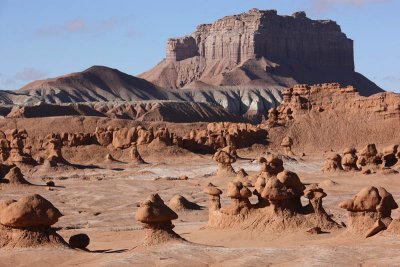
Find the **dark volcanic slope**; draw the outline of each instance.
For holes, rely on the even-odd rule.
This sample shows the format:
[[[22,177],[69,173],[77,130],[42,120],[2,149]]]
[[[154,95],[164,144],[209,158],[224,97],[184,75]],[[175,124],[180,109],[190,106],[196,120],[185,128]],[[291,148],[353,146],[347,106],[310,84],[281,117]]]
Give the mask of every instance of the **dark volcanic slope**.
[[[124,100],[129,101],[159,99],[166,99],[165,94],[155,86],[145,80],[132,76],[111,68],[100,66],[93,66],[87,70],[58,77],[45,80],[35,81],[26,85],[16,92],[23,94],[28,94],[30,97],[29,102],[40,101],[42,102],[53,103],[84,102],[99,101],[105,101]]]

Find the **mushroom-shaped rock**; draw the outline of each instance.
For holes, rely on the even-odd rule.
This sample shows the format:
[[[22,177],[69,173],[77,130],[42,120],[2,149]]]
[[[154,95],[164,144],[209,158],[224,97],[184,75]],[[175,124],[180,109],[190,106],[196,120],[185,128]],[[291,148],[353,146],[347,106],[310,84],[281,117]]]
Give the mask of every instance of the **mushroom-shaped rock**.
[[[216,187],[216,186],[211,183],[210,183],[204,188],[203,192],[209,195],[209,203],[208,201],[209,210],[219,210],[221,207],[220,200],[220,196],[222,193],[222,191]]]
[[[149,246],[158,244],[166,242],[173,239],[180,239],[182,238],[172,230],[174,226],[171,221],[177,219],[178,215],[170,208],[164,204],[164,202],[158,194],[151,194],[150,197],[141,203],[135,215],[135,220],[142,222],[146,232],[145,235],[145,241],[143,246]]]
[[[308,199],[309,199],[309,203],[308,207],[311,208],[314,213],[322,215],[322,214],[327,215],[326,212],[323,207],[322,203],[322,199],[328,195],[323,191],[323,189],[317,186],[319,185],[316,184],[310,184],[312,185],[308,186],[304,192],[304,196]]]
[[[229,153],[224,150],[219,150],[213,155],[212,159],[218,163],[217,177],[218,176],[232,176],[236,174],[231,164],[235,162],[236,158]]]
[[[254,187],[255,185],[255,189],[253,190],[253,194],[258,197],[257,207],[264,207],[269,205],[269,201],[266,199],[261,196],[263,195],[261,195],[266,185],[266,178],[262,176],[259,176],[256,181]]]
[[[367,237],[375,234],[378,228],[382,228],[376,220],[381,220],[387,227],[392,220],[391,215],[391,210],[398,208],[397,204],[394,200],[392,195],[383,188],[370,186],[364,188],[351,199],[341,202],[338,206],[349,211],[349,226],[354,230],[360,232],[364,232]]]
[[[24,197],[18,201],[10,203],[9,205],[0,212],[0,222],[2,225],[14,228],[24,228],[29,227],[50,226],[55,224],[62,215],[60,211],[56,208],[47,200],[39,195],[36,194]]]
[[[57,222],[62,215],[59,210],[52,205],[49,201],[39,195],[29,195],[17,201],[13,200],[4,201],[0,202],[0,247],[8,247],[12,248],[19,247],[61,246],[68,246],[61,236],[56,233],[56,229],[51,228],[51,225]]]
[[[290,171],[284,170],[277,175],[277,179],[281,181],[287,188],[292,189],[292,190],[296,195],[297,196],[302,196],[304,191],[305,187],[296,173]]]
[[[261,196],[266,199],[276,207],[281,208],[287,208],[296,211],[298,211],[302,209],[300,198],[303,194],[304,186],[301,182],[298,176],[293,172],[288,171],[284,171],[280,173],[275,177],[270,178],[267,182]]]
[[[328,154],[324,162],[324,164],[322,170],[322,171],[327,172],[332,172],[336,171],[343,170],[343,168],[341,164],[341,161],[342,159],[340,155],[335,153],[332,153]]]
[[[14,167],[10,169],[10,171],[6,174],[5,178],[8,182],[9,184],[14,185],[31,185],[24,177],[19,167]]]
[[[261,157],[260,156],[259,161],[261,165],[260,175],[268,177],[276,176],[276,175],[284,170],[283,163],[282,159],[281,159],[275,155],[271,154],[270,154],[265,158]]]
[[[343,158],[342,156],[341,162],[342,166],[345,171],[355,171],[359,170],[357,166],[357,162],[358,158],[356,154],[356,152],[357,152],[355,148],[346,148],[343,153]]]
[[[169,207],[171,207],[174,211],[179,212],[191,210],[199,210],[201,207],[195,203],[192,202],[188,200],[184,197],[180,195],[174,195],[171,199],[169,203]]]
[[[231,198],[232,200],[231,205],[226,207],[221,208],[221,212],[227,214],[231,215],[235,215],[241,213],[245,213],[251,208],[251,204],[248,198],[252,196],[252,192],[245,186],[239,181],[235,182],[228,182],[227,196]]]
[[[347,200],[339,204],[340,207],[349,211],[356,212],[365,212],[363,211],[372,212],[379,212],[381,215],[381,217],[390,217],[391,213],[391,210],[398,208],[397,204],[394,200],[392,195],[383,188],[370,186],[363,188],[360,192],[355,195],[353,199]]]
[[[378,154],[375,144],[369,144],[361,150],[359,152],[357,164],[362,167],[363,170],[368,168],[369,169],[377,169],[378,167],[382,162],[381,158]]]
[[[289,156],[293,156],[295,154],[292,152],[293,140],[291,137],[287,136],[285,136],[282,140],[281,145],[284,149],[284,151],[285,155]]]

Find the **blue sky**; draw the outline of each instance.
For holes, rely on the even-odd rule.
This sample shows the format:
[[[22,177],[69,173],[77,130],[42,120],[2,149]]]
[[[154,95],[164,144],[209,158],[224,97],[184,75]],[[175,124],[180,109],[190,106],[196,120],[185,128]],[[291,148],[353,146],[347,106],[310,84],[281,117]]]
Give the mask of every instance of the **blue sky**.
[[[198,24],[212,22],[221,17],[243,12],[255,7],[261,9],[276,9],[280,15],[289,15],[296,11],[303,10],[313,19],[332,19],[337,21],[347,35],[354,40],[356,70],[371,79],[384,89],[400,92],[400,69],[398,65],[400,58],[400,0],[217,0],[168,0],[139,1],[135,0],[64,0],[0,0],[0,89],[16,89],[33,80],[47,78],[83,70],[93,65],[105,65],[135,75],[147,70],[159,62],[165,55],[166,38],[185,35],[193,32]]]

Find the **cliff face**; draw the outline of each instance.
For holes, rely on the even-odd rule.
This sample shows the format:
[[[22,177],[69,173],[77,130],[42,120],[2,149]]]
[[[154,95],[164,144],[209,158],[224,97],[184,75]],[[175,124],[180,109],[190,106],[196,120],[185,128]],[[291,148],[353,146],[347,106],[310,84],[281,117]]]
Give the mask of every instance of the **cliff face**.
[[[225,17],[212,24],[201,24],[192,35],[181,38],[169,39],[167,45],[167,60],[178,61],[197,56],[201,57],[207,60],[227,60],[237,64],[248,59],[264,57],[277,63],[301,63],[304,67],[319,68],[338,68],[354,71],[353,50],[353,41],[347,38],[335,21],[326,20],[312,20],[307,18],[304,12],[299,12],[289,16],[279,16],[276,11],[262,11],[254,9],[246,13]]]
[[[345,85],[353,85],[360,89],[361,94],[368,95],[382,90],[363,76],[354,71],[354,64],[353,41],[346,36],[336,22],[329,20],[310,20],[304,12],[298,12],[290,16],[279,16],[275,10],[262,11],[257,9],[253,9],[248,12],[222,18],[211,24],[203,24],[198,26],[196,31],[190,35],[180,38],[168,39],[166,58],[154,68],[140,76],[164,88],[200,88],[204,87],[237,86],[265,87],[271,85],[278,85],[282,87],[290,87],[297,83],[339,82]]]
[[[270,109],[267,123],[270,127],[269,134],[272,143],[279,144],[285,135],[289,135],[295,141],[295,145],[309,152],[318,147],[327,151],[341,149],[345,147],[355,147],[360,148],[369,143],[374,143],[384,146],[394,143],[400,143],[400,137],[398,133],[398,127],[393,127],[400,125],[400,94],[390,93],[380,93],[367,97],[361,96],[353,86],[342,87],[338,84],[318,84],[316,85],[297,85],[282,92],[283,102],[275,109]]]

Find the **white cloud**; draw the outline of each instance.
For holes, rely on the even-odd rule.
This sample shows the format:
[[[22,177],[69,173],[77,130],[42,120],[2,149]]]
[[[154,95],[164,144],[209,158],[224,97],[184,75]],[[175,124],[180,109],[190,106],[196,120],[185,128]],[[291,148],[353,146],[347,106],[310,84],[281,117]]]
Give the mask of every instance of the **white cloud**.
[[[325,11],[331,7],[333,6],[342,5],[348,5],[356,7],[362,7],[369,4],[373,4],[389,2],[391,0],[311,0],[311,4],[312,4],[314,10],[321,12]]]
[[[85,30],[86,29],[86,25],[84,21],[82,19],[76,18],[77,19],[70,20],[61,25],[45,27],[39,28],[36,32],[37,35],[42,36],[50,36],[63,34],[68,33],[72,33],[81,32]]]
[[[92,36],[96,36],[104,34],[113,30],[120,27],[128,27],[134,16],[127,16],[125,17],[113,17],[99,21],[95,23],[89,23],[81,18],[77,18],[65,22],[60,25],[55,25],[42,27],[36,30],[36,34],[39,36],[46,37],[59,36],[59,35],[79,33],[82,34],[88,34]]]
[[[25,68],[20,72],[19,72],[14,76],[15,80],[23,81],[25,82],[29,82],[31,81],[45,78],[47,74],[41,71],[34,68]]]

